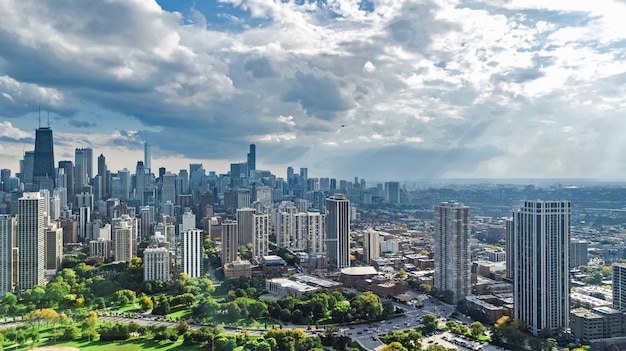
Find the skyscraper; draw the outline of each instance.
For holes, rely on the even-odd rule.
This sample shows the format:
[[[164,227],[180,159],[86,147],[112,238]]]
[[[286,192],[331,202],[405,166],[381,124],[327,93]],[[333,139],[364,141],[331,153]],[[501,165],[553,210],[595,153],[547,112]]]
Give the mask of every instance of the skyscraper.
[[[555,332],[560,329],[569,327],[569,267],[570,213],[570,201],[547,201],[535,200],[524,202],[523,206],[513,211],[514,231],[514,292],[515,318],[524,321],[534,335],[545,329]]]
[[[143,261],[144,265],[144,281],[149,281],[160,280],[165,282],[170,280],[170,255],[168,250],[163,247],[158,248],[146,248],[144,251],[144,257]]]
[[[54,155],[53,146],[53,139],[52,130],[48,127],[41,127],[36,130],[34,158],[33,179],[34,186],[33,190],[46,189],[50,190],[54,189],[55,185]]]
[[[463,300],[471,292],[470,279],[471,262],[470,249],[470,209],[462,203],[454,201],[440,203],[434,207],[435,216],[434,275],[434,288],[443,295],[447,302],[455,304]]]
[[[241,209],[237,209],[236,214],[237,225],[238,235],[238,244],[245,247],[249,244],[253,244],[254,236],[254,219],[255,209],[251,208],[243,208]]]
[[[82,148],[75,149],[74,174],[74,194],[78,194],[83,192],[84,187],[88,185],[90,177],[89,172],[90,164],[90,156],[92,153],[92,149]]]
[[[380,257],[380,236],[379,232],[372,229],[373,228],[368,228],[364,234],[364,240],[363,261],[367,264],[371,264],[371,261]]]
[[[114,241],[113,251],[114,257],[116,261],[130,262],[133,255],[133,243],[135,235],[136,225],[134,218],[131,218],[127,215],[122,215],[122,218],[114,218],[113,229],[113,243]]]
[[[13,263],[13,248],[15,244],[16,224],[15,218],[13,218],[7,215],[0,215],[0,296],[4,296],[6,292],[12,291],[14,282],[13,277],[14,268]]]
[[[146,141],[144,144],[144,165],[148,173],[152,172],[151,171],[151,145],[149,145]]]
[[[514,261],[514,230],[513,219],[506,219],[505,224],[505,241],[506,263],[506,278],[512,281],[514,274],[514,266],[515,268]]]
[[[222,265],[237,260],[238,252],[238,237],[237,222],[230,220],[226,220],[221,224],[222,232],[221,236],[222,238],[222,248],[221,257]]]
[[[349,235],[350,227],[350,201],[342,194],[336,194],[326,200],[326,240],[327,254],[330,270],[340,270],[344,268],[350,267],[350,239]]]
[[[400,203],[400,183],[398,182],[386,182],[385,185],[385,199],[388,203],[395,204]]]
[[[612,266],[612,278],[613,282],[612,286],[613,296],[613,308],[621,311],[626,313],[626,263],[614,263]]]
[[[24,193],[22,198],[18,199],[18,216],[17,239],[17,246],[19,250],[19,257],[17,291],[24,291],[33,287],[44,283],[45,263],[45,257],[44,253],[45,243],[44,202],[39,193],[32,192],[30,193]]]
[[[202,272],[202,263],[203,235],[203,231],[199,229],[188,229],[182,233],[182,263],[181,267],[183,272],[191,278],[201,277]]]
[[[268,248],[269,235],[271,231],[271,224],[269,214],[266,213],[262,214],[253,214],[254,226],[254,231],[252,253],[252,257],[258,257],[267,256],[268,254],[269,246]]]
[[[255,144],[250,144],[249,148],[249,152],[247,155],[248,175],[249,177],[251,172],[256,170],[256,148]]]

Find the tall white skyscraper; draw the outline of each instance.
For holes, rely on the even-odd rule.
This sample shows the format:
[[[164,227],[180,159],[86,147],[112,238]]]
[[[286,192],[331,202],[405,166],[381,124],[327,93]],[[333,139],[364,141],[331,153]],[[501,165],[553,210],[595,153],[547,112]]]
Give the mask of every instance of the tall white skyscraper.
[[[144,165],[148,172],[149,174],[151,170],[151,145],[149,145],[146,141],[144,144]]]
[[[0,215],[0,296],[4,296],[6,292],[12,291],[14,282],[13,279],[14,268],[13,261],[13,247],[15,246],[16,224],[15,218],[13,218],[7,215]]]
[[[531,332],[536,336],[542,329],[549,329],[554,332],[569,327],[569,314],[570,310],[569,295],[569,251],[570,229],[570,201],[546,201],[536,200],[524,202],[523,206],[513,211],[514,231],[514,291],[515,319],[524,321]]]
[[[182,265],[181,263],[182,272],[187,274],[191,278],[199,277],[202,275],[203,231],[199,229],[188,229],[182,233]]]
[[[329,263],[330,270],[339,270],[350,267],[350,201],[342,194],[335,194],[334,196],[326,199],[326,240],[327,256]]]
[[[120,218],[115,218],[113,221],[113,243],[114,260],[119,261],[130,262],[133,255],[133,247],[134,239],[136,236],[136,220],[127,215],[124,215]]]
[[[24,291],[33,287],[44,283],[45,267],[45,257],[44,253],[45,245],[45,237],[44,200],[39,193],[24,193],[22,198],[18,198],[18,212],[17,245],[19,252],[17,291]]]
[[[470,208],[461,203],[449,200],[434,207],[435,216],[434,275],[434,287],[444,298],[447,302],[455,304],[461,301],[471,292],[470,275],[471,266],[470,245]]]
[[[273,213],[275,224],[276,243],[278,247],[284,247],[291,248],[293,240],[295,228],[295,219],[294,214],[298,213],[298,209],[290,202],[285,201],[279,205],[278,209]]]
[[[269,214],[265,213],[266,214],[256,214],[253,216],[254,222],[254,236],[252,253],[253,257],[259,257],[268,255],[269,247],[268,248],[269,235],[271,231],[271,223]]]

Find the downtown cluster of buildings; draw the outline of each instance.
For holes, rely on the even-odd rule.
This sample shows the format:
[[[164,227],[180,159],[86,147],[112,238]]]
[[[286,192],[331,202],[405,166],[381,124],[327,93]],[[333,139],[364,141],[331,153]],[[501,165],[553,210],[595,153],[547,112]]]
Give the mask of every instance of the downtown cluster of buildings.
[[[67,254],[76,254],[78,249],[87,250],[93,260],[128,262],[141,250],[146,280],[168,280],[180,271],[197,278],[206,271],[202,258],[205,238],[209,237],[219,243],[221,257],[227,276],[246,275],[254,267],[270,268],[283,263],[268,255],[270,238],[280,247],[286,247],[296,253],[299,261],[309,271],[321,269],[335,271],[350,267],[350,222],[356,215],[356,209],[350,205],[351,199],[366,203],[400,202],[401,190],[398,181],[367,188],[364,180],[347,181],[328,178],[309,178],[307,168],[301,168],[298,174],[289,166],[286,180],[256,168],[256,147],[251,145],[245,162],[232,164],[228,174],[207,173],[201,164],[191,164],[189,168],[173,173],[161,166],[156,173],[152,170],[150,145],[145,144],[143,161],[138,161],[134,172],[125,169],[114,172],[108,169],[105,156],[100,154],[95,161],[91,148],[76,148],[74,160],[55,161],[52,130],[47,126],[36,129],[35,150],[25,152],[19,172],[12,176],[10,169],[1,169],[0,174],[2,197],[0,203],[0,241],[1,271],[6,273],[0,284],[0,293],[11,291],[20,292],[46,282],[45,275],[53,275],[59,269],[64,247]],[[148,248],[139,247],[149,239]]]
[[[375,291],[382,296],[402,295],[407,289],[380,274],[381,268],[402,249],[397,240],[370,229],[359,232],[360,244],[356,248],[351,223],[359,217],[355,205],[398,204],[407,202],[407,194],[397,181],[369,187],[363,179],[351,181],[309,177],[306,167],[296,174],[290,166],[285,179],[256,168],[256,146],[251,144],[245,162],[231,164],[228,174],[207,173],[201,164],[191,164],[189,168],[173,173],[162,166],[155,174],[151,164],[150,145],[145,145],[144,160],[137,162],[134,172],[125,169],[114,172],[108,169],[104,155],[97,157],[97,173],[93,171],[93,149],[77,147],[74,160],[61,160],[55,168],[52,131],[49,127],[36,130],[35,150],[26,152],[15,177],[8,168],[0,170],[2,196],[0,206],[0,295],[10,290],[19,292],[45,282],[46,275],[53,275],[60,267],[64,247],[67,255],[75,248],[87,249],[94,260],[128,262],[142,250],[145,280],[169,280],[181,271],[195,278],[207,272],[202,257],[206,237],[217,243],[226,277],[262,275],[268,278],[280,277],[287,272],[286,261],[270,253],[270,241],[294,255],[297,277],[268,280],[268,291],[280,295],[305,293],[313,286],[336,289],[340,286]],[[568,329],[581,340],[592,340],[626,335],[623,324],[626,307],[626,264],[613,264],[612,306],[597,304],[583,312],[571,308],[579,297],[570,292],[571,268],[586,262],[587,248],[584,242],[570,240],[571,205],[569,201],[526,201],[512,211],[512,218],[506,221],[506,250],[485,250],[491,261],[506,262],[503,302],[496,302],[501,296],[479,295],[481,271],[489,270],[488,265],[477,265],[472,250],[472,224],[469,207],[455,201],[441,203],[421,212],[431,214],[434,231],[433,252],[406,256],[402,266],[434,271],[430,282],[444,300],[456,304],[464,302],[469,309],[492,315],[489,321],[506,313],[506,305],[512,303],[511,317],[524,321],[530,332],[536,335],[547,329],[556,332]],[[321,277],[334,277],[342,286]],[[139,247],[148,240],[148,247]]]

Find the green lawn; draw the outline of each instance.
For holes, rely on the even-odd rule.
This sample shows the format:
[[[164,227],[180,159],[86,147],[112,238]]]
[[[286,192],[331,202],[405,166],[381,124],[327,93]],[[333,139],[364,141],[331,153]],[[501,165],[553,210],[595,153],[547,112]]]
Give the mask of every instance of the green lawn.
[[[38,343],[37,346],[64,346],[75,347],[83,351],[109,351],[113,350],[120,351],[133,351],[144,350],[173,351],[196,350],[200,350],[203,348],[199,346],[186,346],[182,344],[182,339],[176,343],[168,342],[157,343],[153,341],[145,339],[130,339],[122,342],[79,341],[58,343],[50,342]],[[32,344],[15,349],[9,349],[12,350],[28,350],[32,348]]]

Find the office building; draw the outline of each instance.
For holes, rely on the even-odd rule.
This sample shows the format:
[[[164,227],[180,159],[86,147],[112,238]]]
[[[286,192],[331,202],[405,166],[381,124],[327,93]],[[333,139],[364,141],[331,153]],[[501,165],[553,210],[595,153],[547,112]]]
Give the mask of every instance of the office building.
[[[144,257],[143,261],[144,267],[144,281],[152,281],[159,280],[166,282],[170,280],[170,254],[167,248],[161,247],[159,248],[146,248],[144,251]]]
[[[247,154],[247,158],[248,176],[250,176],[251,172],[256,170],[256,148],[255,144],[250,144],[249,149],[249,153]]]
[[[0,215],[0,297],[5,295],[5,293],[13,290],[13,286],[15,282],[13,279],[14,271],[16,268],[13,261],[13,249],[15,245],[16,237],[16,222],[15,218],[5,215]]]
[[[170,202],[176,204],[177,199],[176,192],[176,183],[177,175],[168,172],[168,173],[164,174],[162,178],[161,203]]]
[[[48,127],[39,127],[36,131],[34,156],[33,179],[34,186],[33,190],[47,189],[50,191],[54,190],[56,177],[53,146],[53,137],[52,130]]]
[[[515,209],[513,213],[514,229],[514,291],[515,319],[524,321],[532,334],[537,335],[542,329],[548,329],[554,332],[569,327],[569,314],[570,310],[569,295],[569,252],[570,230],[570,201],[546,201],[536,200],[534,201],[525,201],[522,207]]]
[[[74,174],[74,193],[77,194],[83,192],[85,187],[89,185],[89,182],[92,176],[92,168],[93,170],[92,161],[92,149],[88,148],[76,148],[75,151]]]
[[[470,209],[462,203],[451,201],[434,206],[435,218],[434,222],[435,230],[434,259],[434,287],[444,298],[449,303],[456,304],[464,300],[465,296],[469,295],[471,290],[470,277],[471,264],[470,245],[470,236],[471,232],[470,221]]]
[[[36,285],[40,285],[44,283],[45,269],[45,236],[44,201],[39,193],[31,192],[26,192],[18,201],[17,245],[19,252],[19,261],[18,272],[19,280],[16,287],[17,291],[24,291],[30,289]]]
[[[338,271],[344,268],[350,267],[350,201],[342,194],[336,194],[326,200],[326,241],[327,254],[329,265],[329,269],[333,271]]]

